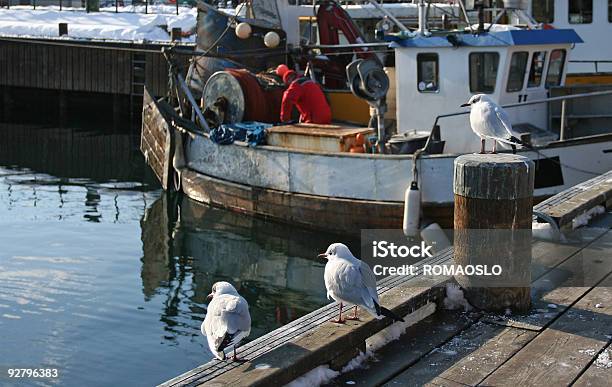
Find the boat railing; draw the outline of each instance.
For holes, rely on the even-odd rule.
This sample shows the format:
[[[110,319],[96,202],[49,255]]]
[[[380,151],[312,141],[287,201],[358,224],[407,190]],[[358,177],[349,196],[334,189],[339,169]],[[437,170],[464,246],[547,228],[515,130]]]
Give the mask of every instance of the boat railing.
[[[594,66],[595,73],[599,73],[599,65],[602,64],[612,64],[612,60],[570,60],[569,63],[586,64],[593,64]]]
[[[6,0],[0,2],[0,7],[9,9],[13,6],[19,6],[21,10],[26,6],[30,5],[32,10],[49,10],[48,6],[56,6],[54,10],[72,12],[72,11],[99,12],[128,13],[161,14],[168,14],[169,7],[162,8],[157,6],[156,2],[152,0],[132,0],[129,4],[124,1],[118,0],[105,0],[99,1],[96,8],[93,2],[78,2],[78,5],[71,0],[25,0]],[[192,2],[191,4],[183,2],[176,1],[172,13],[179,15],[181,7],[192,7],[196,5]]]
[[[600,97],[598,96],[612,95],[612,90],[607,90],[584,93],[572,94],[561,96],[552,97],[524,102],[501,105],[504,108],[510,108],[547,103],[549,105],[554,102],[561,102],[560,135],[560,139],[561,141],[565,139],[566,106],[567,101],[581,98]],[[438,115],[435,119],[427,141],[424,147],[418,151],[421,153],[427,152],[429,148],[432,136],[438,130],[438,123],[440,119],[470,114],[469,110],[465,111],[457,112]]]

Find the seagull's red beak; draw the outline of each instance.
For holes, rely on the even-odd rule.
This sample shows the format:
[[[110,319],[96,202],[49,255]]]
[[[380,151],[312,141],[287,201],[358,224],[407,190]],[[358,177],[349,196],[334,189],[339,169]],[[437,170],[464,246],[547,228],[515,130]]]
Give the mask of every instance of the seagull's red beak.
[[[213,298],[213,293],[210,293],[206,298],[206,299],[209,303]]]
[[[461,104],[460,107],[468,107],[471,105],[468,103],[463,103],[465,104]]]
[[[327,261],[327,257],[328,257],[326,253],[320,253],[322,254],[318,254],[317,257],[318,260],[324,263]]]

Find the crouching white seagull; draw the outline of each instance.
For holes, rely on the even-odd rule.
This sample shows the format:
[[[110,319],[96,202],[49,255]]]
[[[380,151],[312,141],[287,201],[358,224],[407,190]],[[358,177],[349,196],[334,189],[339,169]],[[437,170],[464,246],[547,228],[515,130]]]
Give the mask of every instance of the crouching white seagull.
[[[481,138],[481,154],[485,153],[485,143],[486,139],[492,139],[494,142],[493,149],[493,153],[496,153],[497,141],[511,146],[515,153],[516,147],[522,145],[521,141],[513,135],[512,128],[509,117],[502,107],[497,104],[485,94],[476,94],[471,97],[467,103],[461,105],[461,107],[470,107],[470,123],[472,131]]]
[[[208,345],[214,356],[220,360],[226,360],[225,349],[233,345],[233,360],[238,360],[236,356],[236,346],[240,341],[249,336],[251,327],[251,319],[248,304],[246,300],[238,294],[237,290],[229,282],[217,282],[212,287],[212,293],[208,295],[209,302],[206,316],[201,326],[201,333],[207,337]]]
[[[357,307],[361,306],[377,318],[384,316],[391,318],[396,321],[405,321],[389,310],[380,306],[376,286],[376,279],[374,274],[368,264],[353,256],[347,246],[341,243],[335,243],[330,245],[325,253],[319,255],[319,257],[327,259],[324,273],[324,277],[328,299],[333,299],[340,303],[338,320],[331,320],[337,323],[343,323],[342,314],[343,303],[354,305],[355,309],[352,317],[349,317],[350,320],[358,320]]]

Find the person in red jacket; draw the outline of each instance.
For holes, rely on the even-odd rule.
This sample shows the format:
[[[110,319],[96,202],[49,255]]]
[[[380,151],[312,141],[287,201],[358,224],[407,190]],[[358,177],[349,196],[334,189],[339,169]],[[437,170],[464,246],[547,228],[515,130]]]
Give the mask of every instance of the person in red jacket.
[[[312,80],[304,77],[298,78],[297,73],[292,70],[288,70],[282,75],[284,83],[289,86],[283,94],[281,107],[280,122],[286,122],[291,120],[293,106],[296,106],[300,114],[300,122],[304,123],[327,124],[331,124],[331,109],[319,84]]]

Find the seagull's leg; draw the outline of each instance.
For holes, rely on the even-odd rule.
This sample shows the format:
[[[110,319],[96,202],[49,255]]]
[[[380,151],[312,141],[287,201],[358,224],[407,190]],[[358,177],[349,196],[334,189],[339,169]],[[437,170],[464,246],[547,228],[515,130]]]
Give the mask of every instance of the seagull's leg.
[[[340,302],[339,307],[339,314],[338,319],[334,320],[332,320],[332,322],[339,323],[344,323],[345,321],[346,320],[342,319],[342,312],[343,304],[344,303]]]
[[[344,319],[349,320],[357,320],[358,322],[359,318],[357,314],[358,308],[358,307],[356,304],[354,307],[354,311],[352,316],[351,317],[347,317]]]
[[[233,352],[232,361],[236,362],[240,362],[242,363],[248,361],[242,358],[239,359],[237,356],[236,350],[236,346],[234,344],[233,348]]]
[[[484,154],[486,153],[485,150],[485,141],[487,141],[483,138],[481,138],[481,147],[480,154]]]
[[[493,152],[491,153],[495,154],[497,153],[496,149],[497,143],[496,139],[495,141],[494,139]]]

